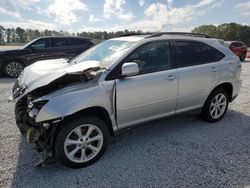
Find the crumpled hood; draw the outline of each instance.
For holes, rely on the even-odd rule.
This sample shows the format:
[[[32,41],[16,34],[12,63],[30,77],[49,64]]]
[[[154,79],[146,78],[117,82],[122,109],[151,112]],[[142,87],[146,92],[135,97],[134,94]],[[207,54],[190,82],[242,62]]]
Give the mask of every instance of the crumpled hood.
[[[97,61],[86,61],[81,63],[75,64],[69,64],[66,59],[52,59],[54,60],[49,60],[39,61],[25,68],[22,74],[19,79],[19,83],[20,85],[25,87],[26,89],[26,93],[31,91],[37,88],[44,86],[61,77],[67,74],[79,72],[83,72],[89,68],[93,68],[100,67],[100,63]]]

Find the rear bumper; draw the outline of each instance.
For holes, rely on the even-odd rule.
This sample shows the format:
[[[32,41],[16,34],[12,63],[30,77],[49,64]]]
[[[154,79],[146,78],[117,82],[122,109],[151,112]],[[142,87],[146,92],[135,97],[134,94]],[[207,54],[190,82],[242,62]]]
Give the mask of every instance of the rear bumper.
[[[242,80],[238,80],[233,83],[233,87],[232,100],[230,101],[233,101],[239,94],[242,83]]]

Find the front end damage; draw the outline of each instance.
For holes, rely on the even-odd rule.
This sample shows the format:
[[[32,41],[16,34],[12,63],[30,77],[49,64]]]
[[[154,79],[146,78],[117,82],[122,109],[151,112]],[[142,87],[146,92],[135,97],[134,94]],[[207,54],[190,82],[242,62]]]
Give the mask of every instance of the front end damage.
[[[16,101],[15,110],[15,117],[16,123],[20,131],[25,137],[26,141],[35,145],[38,152],[42,152],[42,159],[36,165],[44,165],[53,158],[53,144],[57,129],[64,117],[53,119],[47,120],[49,121],[36,122],[36,117],[39,112],[44,105],[50,101],[46,100],[39,100],[43,96],[69,87],[73,87],[78,85],[82,85],[92,80],[97,77],[97,71],[101,69],[98,67],[93,68],[89,68],[83,71],[71,73],[67,73],[60,77],[54,80],[47,84],[37,88],[31,91],[27,91],[29,86],[20,85],[21,81],[18,79],[13,88],[13,94],[12,99]]]
[[[35,107],[35,105],[41,105],[39,104],[31,105],[31,103],[32,99],[28,96],[24,96],[16,103],[15,108],[15,117],[16,123],[21,133],[25,136],[25,140],[29,143],[34,144],[37,151],[43,153],[41,161],[39,161],[37,165],[44,164],[48,159],[52,158],[53,155],[52,150],[52,146],[54,138],[58,125],[62,119],[52,120],[54,121],[43,122],[39,123],[35,122],[35,115],[36,115],[34,111],[38,111],[40,107]]]
[[[15,106],[15,117],[16,123],[20,131],[24,136],[25,134],[26,141],[29,143],[37,143],[39,147],[38,148],[39,150],[43,150],[47,148],[43,146],[47,145],[51,145],[50,144],[49,140],[51,139],[50,135],[52,128],[56,128],[56,126],[59,122],[63,120],[63,117],[58,119],[52,120],[46,122],[42,122],[36,123],[35,118],[39,110],[47,101],[43,101],[42,103],[34,103],[30,102],[33,100],[29,96],[25,96],[18,101]],[[49,147],[46,151],[50,150]]]

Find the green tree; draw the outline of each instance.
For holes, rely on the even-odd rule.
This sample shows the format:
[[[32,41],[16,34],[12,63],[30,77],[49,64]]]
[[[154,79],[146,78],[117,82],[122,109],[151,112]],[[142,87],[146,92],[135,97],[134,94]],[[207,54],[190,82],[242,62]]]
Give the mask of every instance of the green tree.
[[[4,27],[0,26],[0,44],[4,44],[4,34],[5,30]]]
[[[16,29],[17,37],[18,37],[17,42],[21,43],[25,43],[27,38],[27,33],[26,35],[25,30],[19,27]]]
[[[6,31],[6,35],[7,43],[11,43],[11,30],[8,28]]]
[[[16,32],[14,28],[11,28],[11,43],[16,43]]]
[[[217,26],[211,25],[203,25],[195,28],[192,32],[196,33],[200,33],[209,35],[209,36],[225,40],[232,40],[241,41],[245,42],[249,47],[250,45],[250,27],[248,26],[235,23],[225,23]]]

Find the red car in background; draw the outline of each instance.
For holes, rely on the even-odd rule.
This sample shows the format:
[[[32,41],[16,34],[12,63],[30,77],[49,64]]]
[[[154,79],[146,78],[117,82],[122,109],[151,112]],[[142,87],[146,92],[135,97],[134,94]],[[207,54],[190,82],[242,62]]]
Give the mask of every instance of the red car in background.
[[[239,57],[241,61],[244,61],[246,57],[247,53],[247,47],[245,43],[240,41],[226,41],[225,40],[224,45],[230,48],[234,53],[235,54]]]

